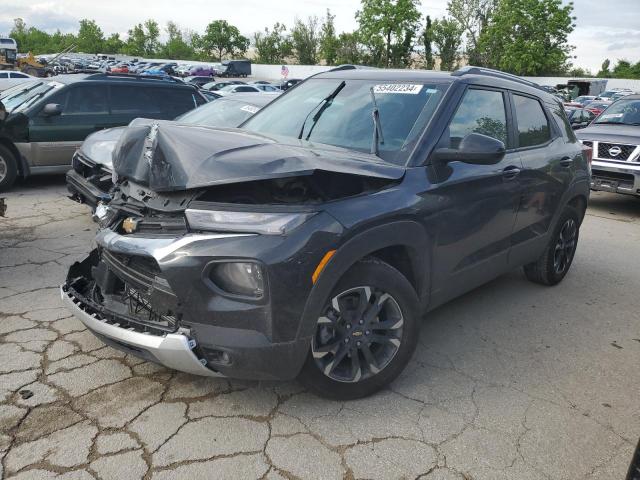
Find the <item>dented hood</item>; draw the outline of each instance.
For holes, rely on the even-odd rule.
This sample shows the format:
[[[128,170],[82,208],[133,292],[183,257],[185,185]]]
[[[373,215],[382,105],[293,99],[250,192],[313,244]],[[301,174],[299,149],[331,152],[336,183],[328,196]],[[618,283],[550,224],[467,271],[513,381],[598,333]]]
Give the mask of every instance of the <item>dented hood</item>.
[[[405,168],[384,163],[376,156],[325,145],[316,145],[296,139],[276,139],[236,129],[222,129],[180,124],[175,122],[140,119],[131,123],[122,133],[113,152],[113,165],[119,179],[128,179],[144,185],[155,191],[175,191],[242,182],[313,174],[315,170],[320,170],[388,179],[400,179],[404,174]]]

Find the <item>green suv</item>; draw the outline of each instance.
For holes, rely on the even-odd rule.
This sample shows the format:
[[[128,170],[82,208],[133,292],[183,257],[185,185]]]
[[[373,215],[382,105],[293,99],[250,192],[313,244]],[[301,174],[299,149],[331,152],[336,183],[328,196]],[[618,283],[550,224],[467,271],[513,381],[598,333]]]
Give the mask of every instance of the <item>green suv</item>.
[[[171,119],[207,102],[195,87],[177,80],[127,75],[95,74],[82,78],[73,77],[51,81],[42,79],[24,83],[3,92],[0,96],[0,191],[9,189],[17,177],[41,174],[64,173],[70,168],[73,154],[87,136],[96,131],[112,127],[127,125],[132,120],[139,117],[155,119]]]

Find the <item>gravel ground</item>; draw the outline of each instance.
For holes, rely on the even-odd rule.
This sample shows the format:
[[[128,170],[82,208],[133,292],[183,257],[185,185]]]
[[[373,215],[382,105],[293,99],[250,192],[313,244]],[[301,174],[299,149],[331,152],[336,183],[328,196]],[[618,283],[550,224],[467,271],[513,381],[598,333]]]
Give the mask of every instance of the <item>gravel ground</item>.
[[[255,383],[193,377],[138,360],[103,345],[61,306],[57,289],[69,265],[89,252],[95,228],[85,207],[66,199],[63,178],[33,178],[7,194],[8,215],[0,220],[0,477],[20,479],[250,478],[424,478],[432,480],[623,479],[640,431],[640,330],[638,294],[640,282],[640,200],[600,193],[594,194],[582,231],[578,252],[570,275],[555,289],[532,285],[518,271],[500,278],[427,315],[416,355],[404,374],[386,391],[367,399],[343,403],[323,400],[307,393],[296,383]]]

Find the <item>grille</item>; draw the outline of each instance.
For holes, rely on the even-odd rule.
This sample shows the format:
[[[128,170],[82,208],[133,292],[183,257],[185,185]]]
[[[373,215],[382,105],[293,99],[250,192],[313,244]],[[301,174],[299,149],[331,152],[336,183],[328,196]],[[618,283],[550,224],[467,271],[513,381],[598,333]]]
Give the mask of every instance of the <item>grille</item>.
[[[118,280],[111,291],[119,297],[117,302],[123,304],[126,308],[129,321],[147,327],[158,328],[173,332],[177,327],[177,318],[175,314],[175,307],[177,300],[169,284],[161,275],[161,271],[155,259],[145,256],[116,253],[103,249],[100,254],[103,261]]]
[[[102,252],[102,258],[115,273],[125,281],[144,289],[150,289],[156,277],[160,275],[161,271],[154,258],[136,255],[127,255],[115,253],[104,250]]]
[[[162,326],[171,329],[175,329],[176,325],[176,318],[169,311],[164,314],[159,313],[153,309],[150,303],[145,295],[141,293],[136,289],[125,283],[122,295],[122,300],[127,306],[130,314],[143,321]]]
[[[582,143],[583,145],[588,147],[593,148],[593,142],[591,141],[582,141]]]
[[[616,144],[604,143],[600,142],[598,145],[598,157],[600,158],[627,161],[636,147],[635,145],[628,145]],[[610,152],[611,149],[616,147],[620,149],[620,153],[616,155],[612,155]]]

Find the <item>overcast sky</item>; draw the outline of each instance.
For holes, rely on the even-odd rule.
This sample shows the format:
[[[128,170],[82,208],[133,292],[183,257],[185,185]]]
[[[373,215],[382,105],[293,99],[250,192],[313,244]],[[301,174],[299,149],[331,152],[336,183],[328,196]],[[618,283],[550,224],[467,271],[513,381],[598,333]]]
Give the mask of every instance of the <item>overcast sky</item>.
[[[16,17],[22,17],[26,23],[51,32],[57,29],[67,32],[77,31],[80,18],[95,19],[106,34],[117,32],[124,37],[131,26],[151,17],[163,25],[171,19],[184,28],[202,32],[207,24],[214,19],[225,19],[239,28],[243,34],[249,36],[254,32],[278,22],[291,25],[295,17],[304,18],[309,15],[324,16],[328,7],[336,17],[337,31],[350,31],[357,27],[354,15],[360,4],[359,0],[194,0],[148,0],[143,2],[132,0],[2,0],[3,6],[0,11],[0,33],[8,33]],[[570,37],[570,41],[576,48],[574,65],[588,68],[596,72],[605,58],[610,58],[613,64],[618,59],[625,58],[635,62],[640,61],[640,0],[574,0],[577,27]],[[435,17],[445,16],[447,0],[422,0],[421,12]]]

